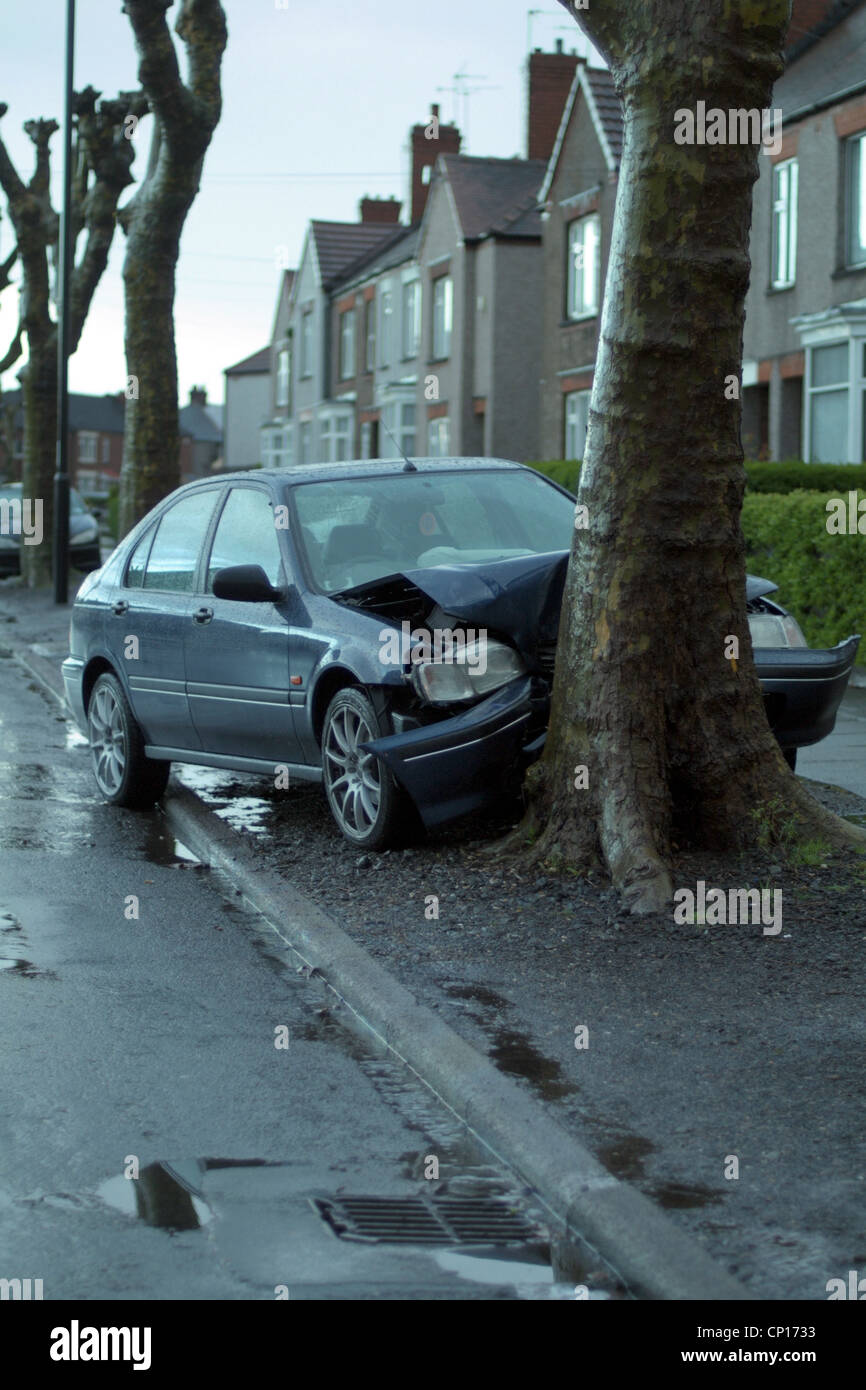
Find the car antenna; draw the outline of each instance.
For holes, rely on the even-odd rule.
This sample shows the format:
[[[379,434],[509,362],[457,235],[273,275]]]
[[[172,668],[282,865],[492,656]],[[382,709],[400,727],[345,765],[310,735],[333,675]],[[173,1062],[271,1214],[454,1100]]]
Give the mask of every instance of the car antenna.
[[[407,456],[383,420],[381,422],[384,429],[393,443],[397,446],[398,451],[404,459],[404,467],[402,471],[414,472],[418,471],[417,467]]]

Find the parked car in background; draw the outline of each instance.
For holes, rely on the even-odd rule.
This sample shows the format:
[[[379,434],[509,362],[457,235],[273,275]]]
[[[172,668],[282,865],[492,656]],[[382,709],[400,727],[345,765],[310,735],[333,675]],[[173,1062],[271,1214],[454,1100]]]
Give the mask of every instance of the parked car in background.
[[[101,564],[98,521],[75,489],[70,489],[69,548],[70,565],[79,571],[88,572],[98,569]],[[4,527],[0,532],[0,578],[20,574],[20,549],[22,538]],[[22,485],[18,483],[0,484],[0,510],[4,516],[8,513],[8,504],[22,502]],[[5,501],[7,508],[1,507]]]
[[[172,761],[322,781],[335,823],[350,843],[378,850],[394,840],[414,818],[431,827],[484,805],[514,787],[545,741],[563,586],[573,531],[575,498],[529,467],[490,458],[355,462],[232,475],[188,483],[155,507],[80,588],[72,612],[69,656],[62,665],[68,702],[90,739],[96,784],[108,801],[127,806],[150,806],[165,789]],[[751,576],[746,589],[750,624],[771,727],[793,765],[796,748],[831,732],[859,643],[856,635],[829,651],[810,651],[794,619],[769,596],[777,586]]]

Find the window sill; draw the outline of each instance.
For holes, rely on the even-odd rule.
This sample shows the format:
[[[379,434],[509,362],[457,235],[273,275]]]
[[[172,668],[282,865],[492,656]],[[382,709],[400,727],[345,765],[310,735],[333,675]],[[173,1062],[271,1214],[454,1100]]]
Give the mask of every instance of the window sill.
[[[838,268],[832,272],[831,277],[833,281],[866,274],[866,261],[855,265],[843,266]]]
[[[598,318],[598,309],[575,317],[566,317],[560,321],[560,327],[569,327],[590,322]]]
[[[796,288],[796,280],[782,284],[772,284],[768,285],[765,292],[769,295],[782,294],[790,291]]]

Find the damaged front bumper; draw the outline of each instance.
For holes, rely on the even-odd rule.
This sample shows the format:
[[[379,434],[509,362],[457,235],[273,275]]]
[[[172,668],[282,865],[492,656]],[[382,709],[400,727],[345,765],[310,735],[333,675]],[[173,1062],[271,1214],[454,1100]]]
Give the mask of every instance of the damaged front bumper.
[[[411,797],[426,827],[449,821],[492,802],[515,787],[521,771],[539,755],[543,747],[549,702],[546,695],[537,694],[538,683],[529,676],[521,676],[457,715],[404,732],[373,740],[362,746],[380,757]]]

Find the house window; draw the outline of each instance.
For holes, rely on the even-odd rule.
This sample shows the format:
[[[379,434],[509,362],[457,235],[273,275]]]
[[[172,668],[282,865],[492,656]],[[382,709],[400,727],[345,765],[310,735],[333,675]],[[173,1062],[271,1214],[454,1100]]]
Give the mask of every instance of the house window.
[[[355,309],[349,309],[340,316],[340,355],[339,370],[340,378],[344,380],[355,376]]]
[[[372,438],[372,425],[370,421],[366,421],[361,423],[360,434],[361,459],[366,460],[371,458]]]
[[[379,366],[384,367],[390,365],[392,358],[393,295],[390,285],[382,285],[379,297],[380,311],[379,334]]]
[[[299,428],[299,434],[298,461],[300,465],[309,464],[312,460],[312,423],[308,421],[300,423]]]
[[[811,371],[809,397],[810,413],[810,462],[842,462],[848,460],[849,366],[849,343],[845,342],[837,344],[811,348]]]
[[[450,430],[448,417],[439,417],[428,422],[428,454],[432,457],[447,457],[450,449]]]
[[[106,465],[110,463],[111,449],[111,443],[108,437],[104,437],[102,441],[102,447],[101,451],[102,455],[102,464]]]
[[[853,138],[847,143],[847,264],[852,265],[866,264],[866,132]]]
[[[365,313],[365,366],[367,372],[372,372],[375,367],[376,335],[376,305],[375,298],[366,300]]]
[[[420,280],[411,280],[403,285],[402,314],[402,357],[407,358],[413,358],[417,355],[420,335],[420,311],[421,305]]]
[[[414,402],[406,402],[392,401],[383,407],[382,416],[384,427],[382,445],[382,458],[394,458],[402,455],[411,456],[415,449],[415,432],[416,410]]]
[[[344,412],[324,414],[320,419],[320,458],[322,462],[333,462],[345,460],[350,457],[349,449],[352,418],[350,414]]]
[[[277,356],[277,366],[275,404],[279,407],[288,407],[290,395],[290,348],[286,346],[280,349]]]
[[[567,317],[578,318],[597,314],[599,305],[600,263],[599,249],[600,239],[600,219],[595,214],[570,222],[568,229]]]
[[[589,404],[591,393],[588,389],[566,394],[564,416],[564,458],[582,460],[584,456],[588,420]]]
[[[772,284],[775,289],[793,285],[796,278],[798,198],[798,160],[792,159],[776,165],[773,170],[773,183]]]
[[[78,435],[78,463],[97,463],[98,433],[81,431]]]
[[[262,463],[265,468],[281,468],[290,467],[292,463],[292,425],[284,424],[276,429],[266,426],[262,430],[261,438],[262,450]]]
[[[300,373],[302,377],[310,377],[312,373],[312,347],[313,315],[311,309],[302,315],[301,324],[301,352]]]
[[[453,284],[451,276],[439,276],[433,283],[433,331],[432,350],[434,359],[447,358],[450,354],[453,311]]]

